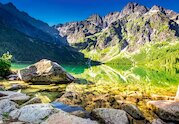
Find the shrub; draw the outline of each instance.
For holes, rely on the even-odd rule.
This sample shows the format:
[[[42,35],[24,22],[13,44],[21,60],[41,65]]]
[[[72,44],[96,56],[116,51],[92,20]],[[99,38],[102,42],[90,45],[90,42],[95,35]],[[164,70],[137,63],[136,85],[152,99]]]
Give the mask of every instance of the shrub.
[[[11,61],[12,55],[8,54],[10,53],[6,53],[1,56],[3,57],[0,57],[0,76],[4,77],[10,74]]]

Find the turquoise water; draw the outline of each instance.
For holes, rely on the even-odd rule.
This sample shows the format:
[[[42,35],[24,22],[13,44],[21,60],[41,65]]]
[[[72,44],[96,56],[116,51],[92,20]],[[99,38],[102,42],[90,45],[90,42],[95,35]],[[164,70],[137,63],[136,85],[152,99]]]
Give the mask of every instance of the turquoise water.
[[[125,84],[130,85],[133,87],[139,87],[144,86],[148,88],[150,87],[150,88],[154,86],[158,88],[163,89],[161,88],[167,89],[173,93],[176,92],[177,85],[179,84],[179,69],[175,67],[171,67],[169,68],[165,67],[157,68],[149,68],[141,66],[141,67],[138,66],[134,67],[130,66],[112,65],[102,65],[89,67],[85,65],[62,65],[67,71],[75,77],[77,78],[96,83],[103,83],[112,84],[117,83],[127,85]],[[20,69],[28,66],[30,64],[12,64],[12,69]]]
[[[15,70],[20,69],[21,69],[26,67],[30,65],[30,64],[17,63],[12,63],[11,68],[13,69],[17,69]]]

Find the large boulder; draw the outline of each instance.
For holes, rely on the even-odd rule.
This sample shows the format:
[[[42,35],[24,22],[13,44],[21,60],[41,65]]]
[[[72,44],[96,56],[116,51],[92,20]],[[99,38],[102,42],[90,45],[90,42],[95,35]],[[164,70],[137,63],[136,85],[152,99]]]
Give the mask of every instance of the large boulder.
[[[98,122],[90,120],[91,119],[84,119],[73,115],[69,115],[71,114],[65,112],[61,110],[57,113],[52,115],[44,122],[41,124],[98,124]]]
[[[9,115],[13,120],[17,120],[31,123],[40,123],[46,118],[50,115],[56,112],[57,112],[59,111],[55,109],[49,104],[31,104],[33,105],[28,105],[23,107],[19,109],[17,109],[11,112]]]
[[[148,107],[154,111],[162,120],[171,121],[178,122],[179,124],[179,102],[175,101],[171,101],[168,100],[164,101],[150,101],[147,103]]]
[[[74,79],[74,77],[69,74],[65,71],[63,67],[62,67],[58,64],[49,60],[44,59],[26,68],[22,69],[18,71],[18,75],[20,79],[26,82],[30,82],[38,84],[43,83],[47,84],[48,83],[63,83],[72,82]]]
[[[91,116],[92,116],[97,119],[101,122],[107,124],[129,124],[129,119],[128,121],[127,113],[125,111],[121,110],[114,109],[102,108],[96,108],[98,109],[94,109],[91,114]]]

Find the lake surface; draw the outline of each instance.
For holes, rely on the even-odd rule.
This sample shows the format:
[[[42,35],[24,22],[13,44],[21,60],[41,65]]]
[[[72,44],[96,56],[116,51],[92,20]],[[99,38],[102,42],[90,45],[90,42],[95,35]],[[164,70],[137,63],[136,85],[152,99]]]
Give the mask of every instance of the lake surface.
[[[112,90],[114,89],[110,88],[112,86],[117,87],[121,87],[121,90],[125,91],[135,91],[148,92],[156,94],[169,95],[175,95],[176,90],[179,83],[179,69],[176,67],[166,67],[150,68],[142,66],[138,66],[132,67],[133,66],[110,65],[106,65],[102,65],[89,67],[84,65],[62,65],[66,70],[76,78],[77,78],[81,79],[82,83],[93,82],[97,85],[101,85],[110,86],[107,90]],[[23,68],[28,66],[30,64],[12,64],[12,68],[14,69],[18,69]]]

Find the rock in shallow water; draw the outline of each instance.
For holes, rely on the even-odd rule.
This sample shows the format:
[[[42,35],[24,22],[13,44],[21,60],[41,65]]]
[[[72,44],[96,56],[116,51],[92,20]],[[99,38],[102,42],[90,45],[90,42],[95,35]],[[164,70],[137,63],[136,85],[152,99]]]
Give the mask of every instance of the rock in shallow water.
[[[168,121],[175,121],[179,123],[179,102],[175,101],[171,101],[167,100],[166,101],[160,100],[162,101],[150,101],[147,103],[148,107],[152,109],[161,119]]]
[[[79,93],[68,91],[70,92],[65,92],[61,97],[56,100],[56,102],[61,102],[67,104],[74,105],[83,103],[82,102],[82,100]]]
[[[35,97],[31,99],[25,103],[20,106],[23,106],[30,105],[31,104],[42,103],[41,99],[37,97]]]
[[[98,109],[94,109],[91,114],[91,116],[92,116],[97,119],[101,121],[102,123],[109,124],[129,124],[128,117],[127,118],[127,113],[125,111],[121,110],[114,109],[102,108],[96,108]]]
[[[124,104],[120,107],[134,118],[138,120],[143,120],[144,118],[143,114],[142,113],[138,108],[138,107],[132,104]]]
[[[74,77],[69,74],[65,71],[63,67],[62,67],[58,64],[49,60],[44,59],[24,69],[18,71],[18,75],[20,79],[26,82],[32,82],[36,84],[41,84],[58,83],[64,83],[71,82],[75,80]]]
[[[51,103],[54,108],[60,109],[66,112],[69,112],[80,111],[78,110],[83,111],[85,110],[81,107],[79,106],[72,106],[64,104],[60,102],[55,102]]]
[[[11,84],[13,85],[9,88],[7,89],[11,91],[14,90],[25,89],[29,87],[24,85],[18,84]]]
[[[91,119],[85,119],[72,115],[70,115],[70,114],[60,110],[58,113],[52,115],[44,122],[41,124],[98,124],[98,122],[90,120]]]
[[[14,102],[11,101],[7,99],[3,99],[5,100],[0,100],[0,120],[2,120],[2,118],[3,114],[8,113],[12,111],[17,109],[18,105]]]
[[[0,91],[0,100],[3,99],[7,99],[17,102],[17,103],[26,101],[30,99],[30,97],[25,94],[17,92],[9,91]]]
[[[51,103],[54,108],[62,110],[76,116],[84,118],[87,117],[89,117],[89,113],[83,109],[83,108],[79,106],[75,106],[67,105],[61,102],[54,102],[52,103]]]
[[[43,120],[44,119],[50,115],[56,112],[58,112],[57,110],[53,108],[50,104],[34,104],[32,105],[28,105],[23,107],[19,109],[17,109],[13,111],[9,114],[10,116],[13,120],[17,120],[31,123],[41,123]]]
[[[17,74],[12,74],[6,77],[9,81],[19,80],[19,78]]]

